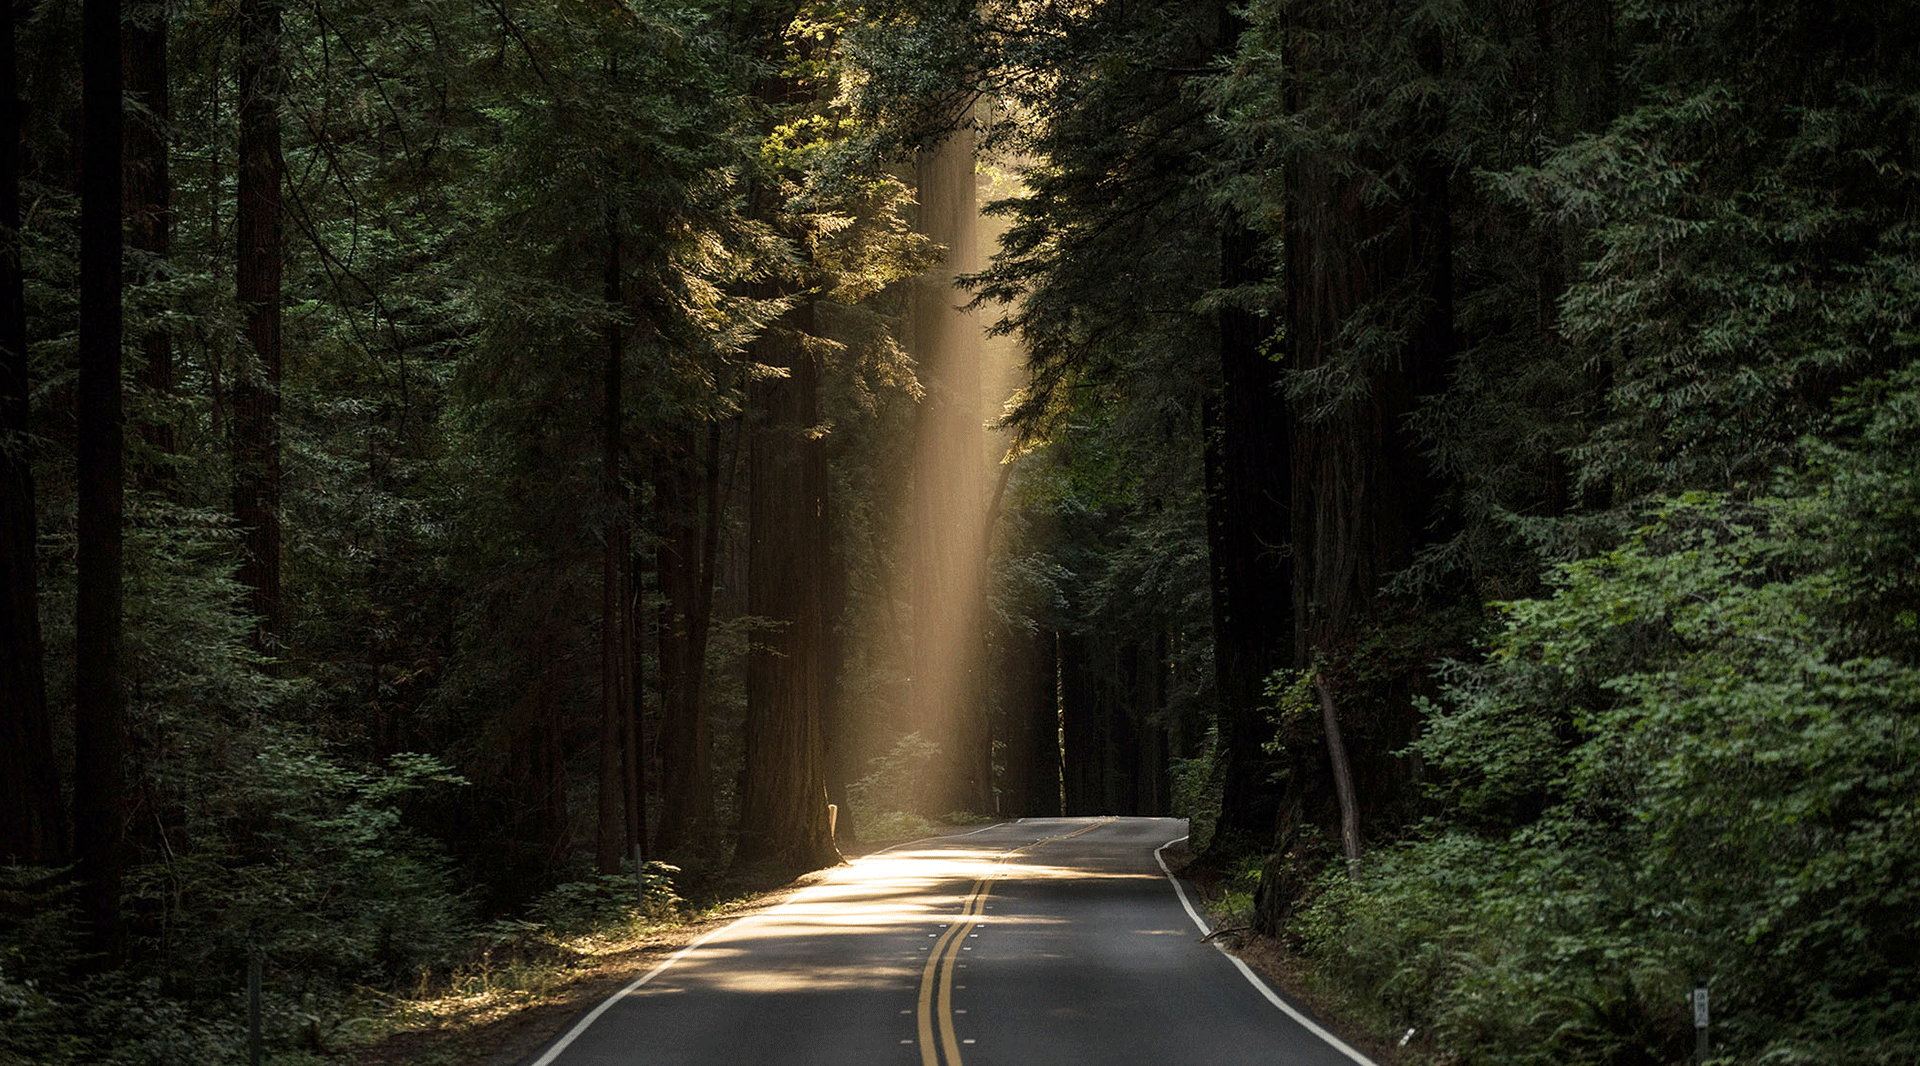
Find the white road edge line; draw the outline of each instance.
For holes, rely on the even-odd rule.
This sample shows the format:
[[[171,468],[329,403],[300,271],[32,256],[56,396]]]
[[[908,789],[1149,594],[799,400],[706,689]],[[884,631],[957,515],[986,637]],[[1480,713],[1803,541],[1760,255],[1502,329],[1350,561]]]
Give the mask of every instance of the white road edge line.
[[[1218,941],[1210,941],[1269,1002],[1299,1024],[1360,1066],[1378,1066],[1362,1053],[1332,1034],[1295,1008],[1277,993],[1242,960],[1231,953]],[[1188,839],[1184,836],[1167,842],[1153,852],[1156,861],[1171,884],[1187,914],[1204,935],[1214,931],[1192,903],[1179,880],[1172,872],[1163,855],[1164,849]]]
[[[617,1002],[644,986],[675,963],[714,937],[742,923],[778,912],[788,906],[801,893],[797,891],[778,905],[765,911],[743,916],[703,935],[690,943],[623,988],[609,996],[583,1017],[529,1066],[549,1066],[601,1016]],[[877,854],[940,837],[927,837],[920,840],[906,842],[870,854]],[[948,836],[968,836],[1008,823],[996,822],[965,833]]]

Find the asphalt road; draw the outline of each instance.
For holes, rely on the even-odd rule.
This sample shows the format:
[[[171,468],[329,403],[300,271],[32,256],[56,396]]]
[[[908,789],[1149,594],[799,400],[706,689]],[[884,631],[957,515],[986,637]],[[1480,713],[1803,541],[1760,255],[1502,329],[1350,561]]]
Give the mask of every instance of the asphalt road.
[[[1195,917],[1156,856],[1157,848],[1184,835],[1184,823],[1170,819],[1031,819],[916,843],[865,857],[796,894],[787,903],[712,933],[596,1008],[528,1061],[528,1066],[801,1066],[1027,1066],[1184,1063],[1355,1066],[1368,1060],[1325,1035],[1230,957],[1201,941]]]

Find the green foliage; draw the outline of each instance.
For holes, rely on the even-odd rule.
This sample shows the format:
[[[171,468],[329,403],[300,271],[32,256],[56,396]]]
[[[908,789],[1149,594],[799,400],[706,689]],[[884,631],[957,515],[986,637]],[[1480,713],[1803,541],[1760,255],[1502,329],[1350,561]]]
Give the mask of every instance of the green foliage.
[[[1421,841],[1370,853],[1360,883],[1350,882],[1343,867],[1327,870],[1291,931],[1314,961],[1316,976],[1352,996],[1352,1006],[1378,1032],[1399,1034],[1411,1027],[1443,1059],[1473,1063],[1657,1063],[1683,1058],[1692,1033],[1684,1002],[1690,974],[1665,953],[1659,923],[1642,918],[1631,879],[1604,851],[1573,847],[1537,836],[1505,844],[1462,833],[1443,833]]]
[[[1204,851],[1211,840],[1220,812],[1223,778],[1217,728],[1210,727],[1198,752],[1189,758],[1172,758],[1169,765],[1170,795],[1169,814],[1188,820],[1189,846],[1196,853]]]
[[[626,873],[597,875],[589,879],[559,884],[539,896],[528,907],[526,916],[548,934],[566,936],[671,916],[685,903],[674,889],[673,879],[680,869],[661,862],[647,862],[645,872],[638,882],[630,869]]]
[[[1842,439],[1807,443],[1815,462],[1780,481],[1781,494],[1744,500],[1704,492],[1666,500],[1616,549],[1557,567],[1548,596],[1504,604],[1505,626],[1482,665],[1457,667],[1418,747],[1437,769],[1455,828],[1370,856],[1364,883],[1353,888],[1330,876],[1295,931],[1338,980],[1378,1000],[1395,1023],[1428,1029],[1445,1052],[1469,1062],[1654,1061],[1681,1053],[1686,1033],[1676,1015],[1691,974],[1707,974],[1715,991],[1717,1039],[1747,1061],[1895,1062],[1915,1047],[1920,826],[1911,798],[1920,792],[1920,656],[1905,617],[1916,597],[1913,462],[1920,366],[1851,392],[1837,410]]]
[[[129,902],[156,915],[163,933],[156,947],[172,962],[177,981],[222,980],[251,953],[264,957],[274,972],[301,984],[358,983],[384,987],[452,962],[467,938],[467,910],[435,845],[404,824],[402,805],[412,796],[433,787],[462,782],[429,756],[398,755],[380,770],[354,770],[334,760],[295,733],[263,731],[217,766],[203,767],[202,794],[162,858],[135,868],[129,875]]]
[[[1920,132],[1914,22],[1868,5],[1594,3],[1522,6],[1492,0],[1404,6],[1279,0],[1248,4],[1238,50],[1210,99],[1245,154],[1217,169],[1219,194],[1271,236],[1302,220],[1287,213],[1289,183],[1329,171],[1356,188],[1352,216],[1398,209],[1438,172],[1449,196],[1447,308],[1459,347],[1446,386],[1414,415],[1453,515],[1394,592],[1494,604],[1486,654],[1445,668],[1410,756],[1429,776],[1430,824],[1410,840],[1374,846],[1358,886],[1334,871],[1312,888],[1292,930],[1331,983],[1345,988],[1385,1035],[1415,1027],[1435,1059],[1451,1062],[1668,1062],[1687,1054],[1682,995],[1696,972],[1714,984],[1716,1042],[1738,1061],[1882,1062],[1912,1059],[1916,1042],[1914,771],[1920,654],[1916,649],[1915,310],[1920,257],[1911,220]],[[1397,289],[1343,320],[1340,359],[1289,379],[1290,398],[1310,415],[1348,395],[1424,308]],[[1453,655],[1479,621],[1428,614],[1417,626],[1380,626],[1374,648],[1311,650],[1417,692],[1418,647]]]
[[[885,835],[872,828],[874,821],[894,812],[927,813],[932,764],[941,754],[939,745],[914,731],[898,738],[887,751],[869,761],[869,772],[849,786],[849,797],[862,830],[873,835]]]
[[[1238,858],[1227,872],[1220,889],[1220,896],[1209,906],[1215,915],[1216,928],[1248,929],[1253,925],[1262,878],[1264,857],[1256,853]]]
[[[934,835],[938,830],[937,824],[925,816],[907,811],[882,810],[868,813],[860,824],[863,839],[877,841],[910,840]]]

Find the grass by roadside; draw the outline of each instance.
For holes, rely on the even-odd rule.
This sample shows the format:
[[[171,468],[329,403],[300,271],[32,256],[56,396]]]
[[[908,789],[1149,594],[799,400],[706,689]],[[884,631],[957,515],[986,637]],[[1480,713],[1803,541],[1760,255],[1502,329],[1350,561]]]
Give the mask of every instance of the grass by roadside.
[[[1381,1066],[1412,1066],[1421,1061],[1415,1047],[1403,1047],[1391,1039],[1382,1038],[1367,1022],[1368,1005],[1351,1002],[1339,989],[1320,979],[1282,940],[1253,931],[1253,891],[1257,883],[1257,866],[1222,870],[1198,861],[1184,841],[1164,853],[1170,867],[1200,892],[1199,903],[1215,931],[1214,939],[1260,974],[1268,983],[1330,1031]]]
[[[804,878],[791,884],[669,917],[637,921],[572,937],[547,937],[544,951],[522,952],[505,959],[482,958],[435,989],[421,989],[414,996],[390,999],[376,1017],[370,1019],[345,1057],[356,1066],[509,1066],[524,1059],[575,1017],[689,943],[717,927],[775,906],[809,879]]]

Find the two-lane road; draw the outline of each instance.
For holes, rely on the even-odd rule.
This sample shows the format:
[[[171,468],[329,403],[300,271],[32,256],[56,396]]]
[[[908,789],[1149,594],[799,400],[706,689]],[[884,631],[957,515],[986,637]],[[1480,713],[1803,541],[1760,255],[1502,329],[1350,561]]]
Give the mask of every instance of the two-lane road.
[[[530,1066],[750,1066],[817,1063],[856,1066],[1048,1066],[1052,1064],[1255,1063],[1291,1066],[1355,1066],[1368,1061],[1303,1020],[1233,960],[1200,940],[1201,929],[1155,851],[1185,831],[1171,819],[1032,819],[906,845],[841,867],[778,907],[713,933],[596,1008],[530,1060]]]

